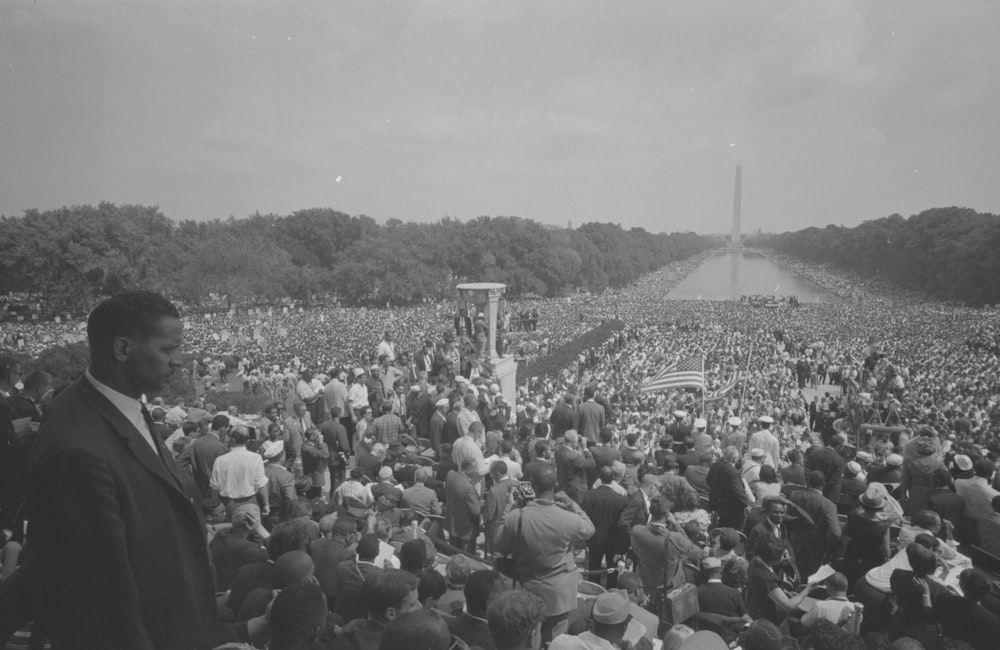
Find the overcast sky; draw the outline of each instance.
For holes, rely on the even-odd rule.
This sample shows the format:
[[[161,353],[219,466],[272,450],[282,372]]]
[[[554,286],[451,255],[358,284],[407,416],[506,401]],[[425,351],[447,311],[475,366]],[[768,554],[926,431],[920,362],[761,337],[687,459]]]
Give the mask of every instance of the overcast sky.
[[[931,207],[957,205],[1000,213],[1000,4],[994,0],[654,0],[510,0],[223,2],[109,2],[93,0],[2,0],[0,12],[0,215],[107,201],[158,205],[172,219],[205,219],[323,207],[385,219],[432,221],[445,216],[516,215],[554,224],[612,221],[656,231],[728,231],[735,165],[743,164],[744,229],[786,230],[831,223],[851,224],[897,212],[907,216]]]

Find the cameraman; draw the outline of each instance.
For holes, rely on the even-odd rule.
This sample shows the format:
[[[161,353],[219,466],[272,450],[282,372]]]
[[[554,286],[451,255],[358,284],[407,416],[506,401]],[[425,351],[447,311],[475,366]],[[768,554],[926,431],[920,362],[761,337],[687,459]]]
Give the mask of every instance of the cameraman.
[[[574,545],[590,538],[595,532],[594,526],[584,511],[563,492],[556,493],[557,475],[553,466],[540,466],[531,476],[531,485],[536,497],[506,514],[495,536],[495,550],[501,554],[513,553],[517,569],[517,579],[525,590],[538,595],[546,604],[547,610],[542,629],[543,642],[548,642],[555,636],[565,631],[569,612],[577,606],[578,578],[574,556]]]

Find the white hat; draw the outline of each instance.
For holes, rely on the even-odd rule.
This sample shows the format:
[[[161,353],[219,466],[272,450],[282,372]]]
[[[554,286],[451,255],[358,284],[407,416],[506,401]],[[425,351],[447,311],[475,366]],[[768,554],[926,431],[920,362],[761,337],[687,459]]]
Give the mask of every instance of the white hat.
[[[859,463],[853,460],[846,463],[846,469],[853,475],[857,475],[861,473],[862,469]]]
[[[769,416],[765,415],[759,417],[759,421],[762,423],[769,424],[773,424],[774,422],[773,418]]]
[[[959,454],[954,457],[954,463],[958,470],[966,472],[972,470],[973,470],[973,464],[969,456],[963,454]]]
[[[275,458],[284,451],[284,444],[283,440],[278,440],[276,441],[267,441],[262,445],[264,458],[269,460]]]
[[[500,387],[498,384],[494,383],[489,386],[491,392],[498,393],[500,392]]]
[[[410,386],[410,391],[413,392],[419,392],[420,390],[420,386],[415,384]]]
[[[518,413],[522,413],[526,411],[526,407],[522,404],[520,404],[516,406],[516,412]]]
[[[675,410],[673,413],[674,417],[681,419],[687,416],[687,412],[683,410]]]
[[[461,375],[458,375],[455,379],[456,384],[457,383],[464,384],[470,384],[469,379]]]
[[[436,401],[435,406],[437,407],[448,406],[449,404],[449,398],[448,400],[447,396]]]
[[[892,466],[901,466],[903,462],[903,458],[901,455],[893,453],[888,456],[886,460],[887,465]]]
[[[765,451],[759,448],[754,448],[750,450],[750,454],[751,458],[761,458],[765,457]]]
[[[727,421],[730,426],[740,426],[742,423],[742,419],[737,416],[731,416]]]
[[[365,374],[366,374],[366,372],[364,368],[358,367],[356,368],[355,368],[353,372],[355,377],[359,377]]]
[[[694,423],[694,427],[697,429],[703,429],[707,427],[707,421],[703,418],[697,418]]]

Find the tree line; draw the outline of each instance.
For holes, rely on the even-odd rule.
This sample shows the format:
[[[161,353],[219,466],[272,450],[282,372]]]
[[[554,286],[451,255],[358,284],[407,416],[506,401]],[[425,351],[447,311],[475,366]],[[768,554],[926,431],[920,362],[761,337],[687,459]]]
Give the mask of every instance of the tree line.
[[[406,223],[392,218],[382,225],[366,215],[353,216],[327,208],[304,209],[288,215],[259,215],[208,221],[171,221],[155,206],[103,204],[26,211],[23,216],[0,217],[0,292],[20,292],[43,297],[49,312],[85,313],[99,298],[134,287],[154,290],[193,306],[222,295],[231,306],[290,298],[306,302],[335,298],[347,306],[411,304],[453,296],[454,284],[465,281],[490,281],[507,283],[509,296],[558,296],[580,289],[596,292],[626,285],[642,275],[710,248],[713,243],[693,233],[653,234],[641,228],[624,229],[613,223],[587,223],[575,229],[550,227],[522,217],[481,217],[465,222],[446,217],[435,223]]]
[[[762,235],[747,239],[747,245],[768,247],[813,263],[830,263],[868,277],[877,277],[941,300],[961,302],[976,306],[1000,304],[1000,216],[957,207],[928,209],[907,219],[898,214],[865,222],[853,228],[829,225],[824,228],[813,227],[775,235]]]

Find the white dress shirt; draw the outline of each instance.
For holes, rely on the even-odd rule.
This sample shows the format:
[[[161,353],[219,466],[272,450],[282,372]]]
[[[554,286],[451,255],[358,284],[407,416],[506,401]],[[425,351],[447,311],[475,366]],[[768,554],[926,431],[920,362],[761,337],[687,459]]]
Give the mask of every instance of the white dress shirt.
[[[85,376],[95,389],[109,400],[125,417],[129,421],[158,456],[159,454],[151,432],[142,413],[142,405],[140,401],[123,394],[107,386],[95,378],[88,368],[85,372]]]

